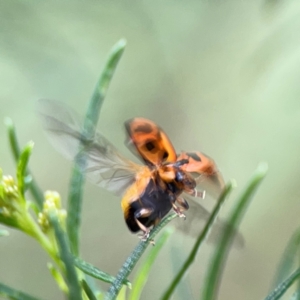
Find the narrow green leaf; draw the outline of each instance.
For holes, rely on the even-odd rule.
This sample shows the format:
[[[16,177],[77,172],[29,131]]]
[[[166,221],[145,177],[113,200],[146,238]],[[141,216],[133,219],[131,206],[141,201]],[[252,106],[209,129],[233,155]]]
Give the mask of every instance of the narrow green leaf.
[[[230,193],[233,187],[233,182],[229,182],[225,187],[210,217],[203,230],[198,237],[188,257],[184,263],[182,267],[174,278],[170,285],[164,294],[161,299],[165,300],[170,298],[174,292],[175,289],[178,285],[180,281],[191,265],[194,261],[198,252],[200,246],[205,240],[220,210],[226,199]]]
[[[59,271],[54,267],[52,263],[48,263],[47,266],[52,276],[58,285],[61,290],[65,293],[68,293],[68,287],[67,287],[63,277]]]
[[[193,299],[192,282],[191,274],[188,271],[183,278],[181,280],[177,286],[175,290],[173,295],[175,299]],[[186,253],[186,249],[184,247],[183,248],[181,243],[177,243],[179,244],[172,244],[172,248],[170,252],[171,266],[171,270],[172,274],[177,274],[179,269],[182,267],[178,265],[178,262],[181,262],[183,257],[185,257]]]
[[[9,118],[5,118],[4,122],[6,126],[8,131],[8,135],[11,149],[13,156],[16,162],[19,160],[20,152],[21,152],[17,138],[16,133],[15,127],[11,119]]]
[[[160,223],[151,230],[149,237],[146,241],[140,241],[130,255],[125,261],[123,265],[119,271],[113,283],[110,287],[106,295],[105,296],[105,300],[115,300],[119,292],[122,287],[124,280],[126,280],[129,275],[149,244],[153,241],[153,239],[161,229],[169,223],[173,219],[178,216],[176,213],[172,213],[163,219],[162,219]]]
[[[295,280],[299,279],[300,275],[300,268],[299,268],[294,272],[285,280],[278,285],[265,299],[266,300],[277,300],[281,298],[281,297],[287,290],[295,281]],[[294,298],[295,300],[298,295],[299,297],[299,293],[296,293],[292,296],[296,297]]]
[[[109,56],[105,66],[91,98],[84,122],[83,135],[88,139],[93,139],[95,132],[95,128],[98,121],[100,110],[104,99],[107,93],[108,87],[118,63],[125,48],[126,43],[125,40],[120,40],[113,48]],[[85,164],[85,154],[80,151],[75,159],[75,163],[73,168],[69,191],[68,204],[67,230],[71,246],[72,253],[75,255],[79,255],[79,229],[81,221],[81,212],[83,192],[83,186],[85,179],[83,172]]]
[[[56,240],[58,244],[60,254],[60,258],[64,264],[66,269],[66,279],[69,291],[68,298],[71,300],[82,300],[81,290],[76,271],[75,267],[73,263],[73,257],[71,253],[67,237],[60,225],[56,215],[54,212],[50,212],[49,215],[51,224],[54,229]]]
[[[85,292],[89,299],[90,300],[97,300],[97,299],[93,292],[86,281],[83,279],[81,282],[83,288]]]
[[[92,265],[77,257],[75,258],[74,259],[74,265],[86,274],[94,278],[108,283],[112,283],[115,279],[115,277],[107,273],[102,271],[96,267]],[[125,285],[130,286],[131,286],[131,283],[127,280],[125,280],[124,283]]]
[[[121,39],[115,44],[110,53],[105,66],[97,84],[96,85],[94,92],[90,101],[88,110],[86,116],[84,125],[84,129],[86,130],[85,134],[89,138],[93,138],[95,131],[95,127],[98,121],[99,115],[100,110],[104,99],[107,93],[109,85],[111,81],[117,66],[122,55],[125,49],[126,43],[125,39]]]
[[[29,159],[30,156],[34,145],[33,142],[29,142],[25,147],[22,152],[19,158],[17,169],[17,178],[19,190],[22,196],[24,197],[25,191],[25,180],[27,167]]]
[[[40,300],[37,298],[32,296],[17,290],[10,287],[2,283],[0,283],[0,295],[3,296],[8,299],[17,300]]]
[[[217,245],[210,263],[203,287],[202,295],[201,299],[206,300],[212,300],[217,299],[217,293],[224,264],[227,257],[228,252],[231,243],[234,236],[234,231],[238,226],[245,212],[247,207],[255,192],[261,182],[265,176],[267,171],[267,164],[260,164],[253,176],[248,185],[244,191],[238,199],[235,206],[230,214],[228,223],[230,226],[224,228],[224,232],[222,237]]]
[[[16,134],[15,126],[10,118],[6,118],[5,120],[5,124],[7,128],[11,151],[16,162],[20,161],[19,160],[20,154],[20,149]],[[42,208],[44,199],[42,191],[40,189],[33,178],[32,178],[30,182],[28,183],[30,191],[40,210]],[[25,175],[30,176],[30,172],[28,168],[26,173],[27,174]]]
[[[117,300],[126,300],[126,295],[127,287],[125,286],[123,286],[120,291],[118,295]]]
[[[293,235],[288,243],[288,244],[283,254],[276,273],[274,277],[273,285],[272,286],[273,288],[282,282],[292,271],[296,264],[296,260],[298,257],[298,253],[300,246],[300,229],[298,229]]]
[[[141,294],[144,287],[147,281],[149,274],[151,268],[157,256],[164,245],[173,232],[174,230],[173,228],[169,228],[163,232],[156,242],[154,247],[150,250],[148,255],[144,262],[142,264],[136,275],[132,285],[133,287],[129,296],[129,300],[133,300],[140,299]]]

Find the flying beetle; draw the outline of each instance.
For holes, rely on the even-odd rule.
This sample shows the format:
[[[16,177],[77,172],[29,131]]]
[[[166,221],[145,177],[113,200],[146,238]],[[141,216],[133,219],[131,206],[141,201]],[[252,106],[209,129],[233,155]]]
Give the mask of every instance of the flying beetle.
[[[198,188],[207,185],[218,195],[224,187],[224,180],[213,159],[200,152],[184,152],[177,154],[166,133],[155,123],[145,118],[134,118],[125,122],[125,128],[127,132],[127,147],[143,161],[143,165],[137,164],[126,158],[102,135],[97,132],[92,139],[87,139],[83,133],[80,118],[68,107],[54,100],[39,100],[38,111],[44,128],[52,144],[69,159],[74,159],[80,148],[86,155],[85,171],[90,179],[98,185],[122,197],[121,205],[126,223],[130,231],[135,233],[141,231],[143,241],[148,238],[150,229],[172,210],[176,212],[179,217],[185,218],[185,212],[190,208],[186,198],[205,198],[205,190]],[[198,203],[192,208],[199,212],[200,218],[209,218],[209,212]],[[195,199],[191,201],[199,202]]]

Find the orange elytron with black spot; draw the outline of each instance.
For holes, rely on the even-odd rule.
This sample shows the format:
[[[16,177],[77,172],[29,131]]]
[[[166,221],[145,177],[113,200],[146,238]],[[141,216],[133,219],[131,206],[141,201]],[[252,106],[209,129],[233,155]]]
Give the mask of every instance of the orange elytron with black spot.
[[[49,100],[40,100],[39,111],[42,121],[50,139],[54,143],[55,147],[72,160],[77,153],[80,146],[84,149],[87,159],[85,169],[90,178],[97,184],[122,196],[121,205],[128,228],[133,232],[143,231],[143,238],[147,238],[151,227],[156,225],[159,221],[173,209],[180,217],[184,217],[184,213],[189,207],[185,194],[190,196],[204,198],[205,191],[196,189],[204,183],[210,183],[214,190],[221,191],[224,185],[222,177],[212,159],[200,152],[183,152],[177,155],[171,142],[163,130],[152,121],[142,118],[136,118],[126,121],[125,125],[128,135],[127,146],[144,161],[144,165],[137,164],[123,157],[110,142],[99,133],[89,140],[81,134],[82,130],[80,120],[70,109],[55,101]],[[209,213],[199,204],[201,215]]]

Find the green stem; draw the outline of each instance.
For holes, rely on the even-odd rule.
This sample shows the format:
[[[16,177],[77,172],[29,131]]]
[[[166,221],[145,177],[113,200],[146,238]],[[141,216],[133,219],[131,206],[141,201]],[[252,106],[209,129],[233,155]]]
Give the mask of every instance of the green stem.
[[[107,93],[108,87],[118,63],[122,55],[125,48],[126,42],[125,40],[120,40],[113,48],[91,98],[84,122],[83,135],[88,141],[94,138],[96,125],[98,121],[100,110],[104,99]],[[79,250],[79,229],[81,221],[81,211],[83,195],[83,186],[85,179],[84,171],[86,161],[84,153],[80,152],[75,159],[75,162],[70,183],[70,190],[68,200],[68,206],[67,229],[69,239],[72,252],[74,255],[78,256]]]
[[[300,268],[299,268],[294,272],[285,280],[278,285],[265,299],[266,300],[277,300],[281,298],[281,297],[294,282],[294,281],[300,277]]]
[[[151,231],[149,237],[146,241],[140,241],[139,243],[124,263],[116,277],[113,283],[110,287],[105,297],[105,300],[114,300],[117,296],[123,285],[123,283],[127,278],[142,255],[147,247],[151,242],[158,232],[165,226],[173,219],[178,215],[173,213],[166,217],[155,227]]]
[[[213,255],[205,280],[201,299],[206,300],[212,300],[217,299],[217,294],[220,283],[222,271],[227,257],[228,251],[230,247],[235,231],[239,224],[246,209],[259,185],[265,176],[267,171],[267,164],[260,164],[246,188],[239,198],[229,217],[228,222],[229,226],[225,227],[223,234],[221,238],[218,243]]]
[[[26,228],[24,229],[26,233],[38,241],[39,243],[52,259],[63,271],[63,267],[64,268],[59,258],[57,250],[42,231],[38,224],[34,221],[30,215],[26,214],[26,219],[25,217],[26,224]]]
[[[164,245],[173,232],[175,228],[167,228],[170,230],[164,230],[164,231],[160,236],[156,242],[154,247],[150,250],[146,258],[146,260],[144,260],[142,265],[135,275],[135,279],[132,284],[132,288],[133,287],[129,296],[129,300],[131,300],[140,299],[143,289],[147,281],[149,276],[150,270],[157,256]]]
[[[224,202],[231,191],[233,187],[233,183],[231,182],[226,185],[226,186],[217,203],[212,213],[203,230],[200,234],[195,243],[188,257],[179,271],[173,280],[169,287],[161,298],[161,299],[165,300],[170,299],[171,296],[181,280],[191,265],[194,261],[198,252],[200,246],[207,236],[211,227],[212,227],[215,220]]]
[[[5,125],[7,126],[10,145],[10,147],[12,151],[13,156],[16,162],[18,162],[20,157],[21,152],[17,138],[16,134],[16,130],[14,124],[10,118],[6,118],[5,121]],[[32,178],[29,184],[29,189],[39,208],[40,209],[42,209],[43,204],[44,200],[43,194],[41,190],[32,176],[30,175]],[[28,167],[26,171],[26,176],[30,174],[30,171]]]

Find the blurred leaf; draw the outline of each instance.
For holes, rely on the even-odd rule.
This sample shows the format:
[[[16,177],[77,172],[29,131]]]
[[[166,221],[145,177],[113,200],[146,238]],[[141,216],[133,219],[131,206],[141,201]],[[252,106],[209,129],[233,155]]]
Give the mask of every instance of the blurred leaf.
[[[22,152],[19,158],[17,169],[17,173],[18,187],[21,194],[24,199],[25,189],[25,180],[27,167],[29,159],[30,156],[34,145],[33,142],[29,142],[25,147]]]
[[[60,253],[60,258],[64,264],[66,269],[66,278],[68,286],[69,291],[68,298],[71,300],[82,300],[81,290],[78,279],[75,267],[73,264],[73,259],[68,242],[67,237],[60,225],[57,217],[54,212],[49,212],[50,222],[52,226],[53,226]]]
[[[130,293],[129,298],[131,300],[140,299],[141,294],[144,287],[147,281],[149,274],[151,268],[157,256],[162,248],[165,244],[168,239],[171,235],[173,233],[174,229],[171,228],[167,228],[161,235],[156,242],[154,247],[150,250],[148,255],[142,264],[136,275],[132,285],[133,287]]]
[[[38,298],[36,298],[20,291],[19,291],[1,283],[0,284],[0,295],[4,296],[6,299],[19,300],[38,300]]]
[[[228,223],[230,226],[224,228],[224,233],[217,246],[215,250],[208,269],[208,273],[205,278],[202,295],[201,299],[206,300],[212,300],[217,298],[217,293],[224,264],[227,257],[227,254],[234,236],[234,231],[238,226],[245,212],[247,207],[255,192],[261,182],[265,176],[267,171],[267,164],[260,164],[254,174],[248,185],[244,191],[238,199],[235,206],[230,214]]]
[[[9,236],[9,232],[7,230],[1,229],[0,232],[0,237],[7,236]]]
[[[120,291],[119,296],[118,294],[117,300],[126,300],[126,290],[127,290],[126,286],[123,286]]]
[[[6,118],[5,120],[5,124],[7,128],[11,151],[16,162],[20,161],[19,160],[20,154],[20,149],[16,134],[15,126],[10,118]],[[28,183],[29,189],[31,193],[39,208],[40,209],[42,208],[44,199],[43,194],[33,178],[30,179],[32,180]],[[27,169],[26,174],[27,176],[31,176],[30,173],[29,169]]]
[[[163,219],[162,218],[161,222],[152,229],[148,238],[146,241],[140,241],[130,255],[125,261],[123,265],[119,271],[113,283],[110,287],[106,295],[105,296],[105,300],[109,300],[116,299],[117,296],[122,287],[124,281],[129,275],[149,244],[153,242],[153,239],[161,229],[169,223],[173,219],[177,217],[177,213],[171,213]]]
[[[16,219],[14,218],[9,218],[6,216],[2,214],[1,215],[1,210],[2,210],[0,207],[0,223],[11,227],[19,228],[19,225]]]
[[[88,263],[77,257],[74,259],[75,266],[85,273],[86,274],[91,276],[92,277],[108,283],[112,283],[115,279],[115,277],[107,273],[102,271],[96,267],[91,264]],[[131,283],[127,280],[125,280],[124,283],[125,285],[130,286],[131,286]]]
[[[109,84],[119,61],[125,48],[126,43],[125,40],[120,40],[113,48],[109,56],[103,71],[97,84],[91,99],[89,105],[84,122],[83,135],[88,139],[93,139],[95,132],[95,128],[98,121],[100,110],[108,89]],[[85,165],[85,154],[79,151],[79,154],[76,156],[71,178],[68,201],[68,206],[67,229],[73,255],[78,255],[79,251],[79,229],[81,221],[81,211],[83,191],[83,187],[85,176],[82,171]]]
[[[175,289],[178,285],[180,281],[191,265],[194,261],[198,252],[200,246],[203,242],[207,236],[219,212],[227,197],[230,193],[232,189],[233,185],[233,183],[229,182],[225,187],[210,217],[203,230],[198,237],[188,257],[184,263],[182,267],[174,278],[169,287],[161,298],[162,299],[167,300],[165,299],[170,299]]]
[[[90,300],[97,300],[96,296],[94,294],[86,281],[84,279],[82,281],[81,280],[82,286],[86,294]]]
[[[297,270],[290,275],[287,279],[282,282],[277,286],[275,288],[265,299],[266,300],[276,300],[281,298],[281,297],[287,290],[295,281],[295,280],[299,279],[300,275],[300,268],[297,269]],[[295,297],[299,296],[299,293],[295,293],[293,296],[294,298],[292,299],[298,299]]]
[[[298,252],[300,248],[300,229],[298,229],[293,235],[290,240],[283,254],[276,273],[272,287],[274,287],[281,283],[291,272],[292,270],[295,266],[296,260],[298,257]]]
[[[174,293],[178,293],[177,294],[174,298],[183,299],[193,299],[193,296],[191,284],[191,278],[190,273],[186,273],[179,283]],[[172,268],[171,272],[175,274],[176,274],[181,266],[178,266],[178,262],[182,260],[182,258],[186,255],[185,250],[187,250],[182,247],[182,245],[172,245],[172,250],[171,248],[170,255]]]
[[[69,292],[68,291],[68,287],[67,287],[63,278],[60,272],[50,263],[48,263],[47,266],[52,276],[57,283],[60,289],[65,293]]]

